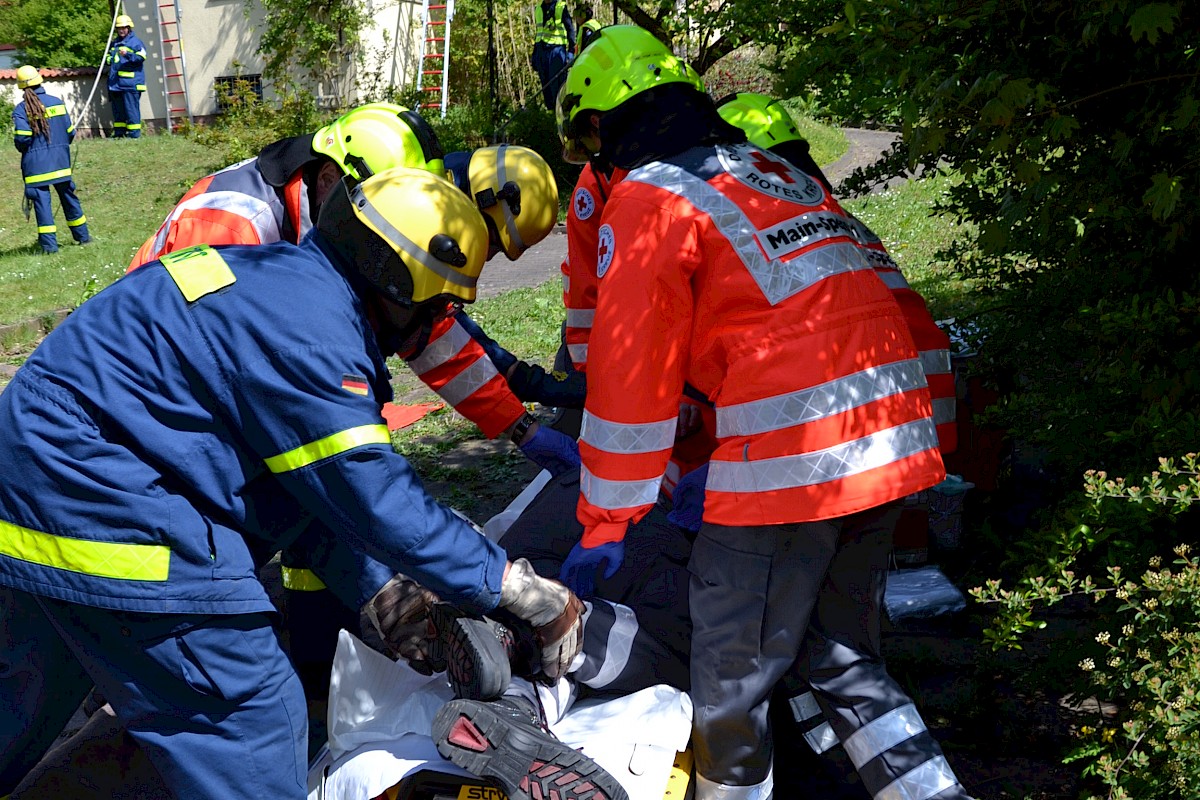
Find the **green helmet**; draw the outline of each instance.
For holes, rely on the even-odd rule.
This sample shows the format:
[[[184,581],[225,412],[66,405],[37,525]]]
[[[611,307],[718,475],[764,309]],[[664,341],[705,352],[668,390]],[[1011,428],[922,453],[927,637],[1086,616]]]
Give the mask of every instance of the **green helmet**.
[[[443,159],[444,153],[431,126],[417,113],[396,104],[380,102],[356,107],[316,132],[312,141],[312,150],[331,159],[348,175],[360,181],[382,171],[396,167],[406,167],[425,170],[441,177],[445,174]]]
[[[766,95],[754,93],[737,93],[718,101],[718,112],[725,121],[743,130],[752,144],[765,150],[790,141],[804,141],[804,137],[798,131],[794,121],[785,108],[779,101]]]
[[[647,30],[634,25],[615,25],[602,28],[574,61],[568,73],[564,88],[560,93],[557,113],[564,143],[578,142],[581,135],[579,116],[582,111],[606,112],[616,108],[632,97],[654,87],[674,83],[689,85],[703,92],[703,85],[697,73]],[[586,146],[580,145],[574,149],[588,150]]]

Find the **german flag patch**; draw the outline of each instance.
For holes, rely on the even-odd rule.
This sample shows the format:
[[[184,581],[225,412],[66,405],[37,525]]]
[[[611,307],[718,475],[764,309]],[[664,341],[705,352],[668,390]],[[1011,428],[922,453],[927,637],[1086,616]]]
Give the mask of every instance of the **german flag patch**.
[[[366,379],[364,376],[352,374],[344,374],[342,379],[341,388],[344,390],[354,394],[365,396],[369,395],[369,387]]]

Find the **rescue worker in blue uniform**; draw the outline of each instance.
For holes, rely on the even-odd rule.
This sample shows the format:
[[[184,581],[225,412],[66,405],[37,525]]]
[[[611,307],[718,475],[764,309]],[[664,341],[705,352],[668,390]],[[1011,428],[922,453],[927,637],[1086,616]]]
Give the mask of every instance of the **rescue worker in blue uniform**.
[[[549,110],[554,110],[559,90],[566,78],[566,72],[576,46],[574,21],[565,0],[540,0],[534,6],[535,41],[531,56],[531,63],[540,80],[545,107]]]
[[[91,298],[45,339],[0,395],[0,666],[0,797],[8,793],[51,743],[94,682],[177,798],[306,797],[306,712],[302,687],[277,638],[273,607],[256,575],[269,554],[296,543],[312,547],[314,570],[330,588],[362,607],[349,554],[358,550],[475,614],[501,609],[531,626],[546,674],[561,676],[579,651],[581,602],[563,586],[536,574],[427,495],[408,464],[393,448],[379,407],[392,396],[385,358],[412,345],[456,302],[471,302],[488,247],[488,231],[473,202],[449,182],[420,170],[396,167],[356,184],[345,178],[322,207],[315,230],[298,244],[187,248],[145,265]]]
[[[18,68],[18,88],[24,90],[24,98],[14,109],[12,117],[15,148],[20,152],[25,198],[33,207],[38,227],[38,244],[44,253],[58,252],[56,229],[51,202],[50,186],[57,191],[72,237],[82,245],[91,241],[86,218],[76,193],[71,170],[70,145],[74,137],[74,126],[63,100],[46,92],[40,72],[33,66],[25,65]]]
[[[146,52],[144,44],[132,31],[133,21],[128,15],[123,14],[116,17],[115,26],[117,38],[110,43],[105,62],[108,67],[107,89],[114,121],[113,135],[117,138],[140,138],[142,129],[140,102],[141,94],[146,90],[144,71]]]

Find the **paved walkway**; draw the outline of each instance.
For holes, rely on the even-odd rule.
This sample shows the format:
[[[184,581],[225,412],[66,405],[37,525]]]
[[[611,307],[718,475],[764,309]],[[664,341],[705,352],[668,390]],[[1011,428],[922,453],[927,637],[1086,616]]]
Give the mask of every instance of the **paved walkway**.
[[[485,267],[480,277],[478,293],[479,299],[493,297],[510,289],[539,286],[547,281],[561,279],[560,266],[566,255],[566,237],[561,224],[544,240],[526,252],[515,262],[508,261],[503,255],[495,256]],[[894,133],[859,129],[844,129],[850,146],[844,155],[824,170],[831,183],[835,186],[856,168],[871,163],[882,153],[889,149],[898,136]]]

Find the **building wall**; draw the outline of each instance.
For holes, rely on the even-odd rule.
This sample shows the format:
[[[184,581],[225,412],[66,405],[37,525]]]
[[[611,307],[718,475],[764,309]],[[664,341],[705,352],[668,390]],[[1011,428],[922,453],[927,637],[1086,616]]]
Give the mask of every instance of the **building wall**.
[[[47,92],[63,100],[76,126],[77,134],[83,136],[94,135],[101,130],[111,130],[112,118],[106,98],[104,80],[102,76],[88,107],[83,105],[92,89],[96,78],[94,70],[74,69],[69,71],[45,70],[50,73],[63,72],[72,73],[65,75],[43,75],[43,85]],[[14,69],[12,77],[0,74],[0,94],[15,105],[23,100],[24,92],[17,88]]]

